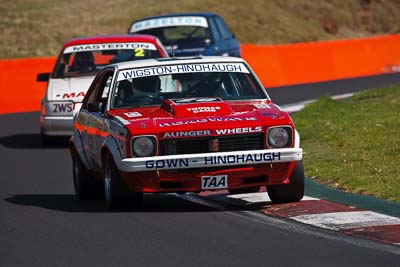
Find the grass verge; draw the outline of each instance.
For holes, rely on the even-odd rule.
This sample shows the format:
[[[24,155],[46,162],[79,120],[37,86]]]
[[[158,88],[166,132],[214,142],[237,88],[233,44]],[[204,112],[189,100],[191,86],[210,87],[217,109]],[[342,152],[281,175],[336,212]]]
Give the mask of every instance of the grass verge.
[[[400,171],[399,167],[400,157],[400,85],[363,92],[355,95],[348,101],[340,102],[332,100],[328,97],[324,97],[309,105],[299,112],[293,115],[293,119],[301,136],[301,146],[304,150],[304,161],[306,175],[330,186],[350,192],[374,196],[392,201],[400,202]]]

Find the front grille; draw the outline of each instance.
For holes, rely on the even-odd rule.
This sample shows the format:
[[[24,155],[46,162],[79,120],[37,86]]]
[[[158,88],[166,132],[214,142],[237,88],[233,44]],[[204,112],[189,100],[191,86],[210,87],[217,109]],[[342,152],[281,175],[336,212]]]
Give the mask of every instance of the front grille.
[[[217,137],[205,137],[193,139],[193,138],[178,139],[168,140],[161,140],[161,151],[162,155],[188,154],[192,154],[214,152],[224,152],[246,150],[255,150],[264,148],[264,138],[262,133],[258,133],[260,134],[242,135],[221,136]],[[218,138],[218,150],[216,151],[210,150],[210,142]]]

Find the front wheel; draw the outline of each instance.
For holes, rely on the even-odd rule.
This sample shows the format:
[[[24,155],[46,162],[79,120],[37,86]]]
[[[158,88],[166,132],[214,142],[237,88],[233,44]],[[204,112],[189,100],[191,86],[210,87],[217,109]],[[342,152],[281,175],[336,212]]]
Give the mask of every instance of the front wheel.
[[[267,186],[268,195],[273,203],[282,203],[295,202],[299,201],[303,198],[304,194],[304,179],[305,181],[303,162],[302,161],[298,161],[292,173],[289,178],[289,184],[284,184]]]
[[[102,195],[101,184],[95,178],[90,175],[88,171],[83,164],[78,152],[74,151],[72,156],[73,166],[73,181],[75,193],[78,199],[82,200],[97,199]]]
[[[138,207],[141,205],[143,197],[143,192],[131,192],[125,184],[114,161],[111,156],[107,155],[103,163],[104,167],[104,181],[105,203],[107,208],[112,210],[124,208],[129,208]]]

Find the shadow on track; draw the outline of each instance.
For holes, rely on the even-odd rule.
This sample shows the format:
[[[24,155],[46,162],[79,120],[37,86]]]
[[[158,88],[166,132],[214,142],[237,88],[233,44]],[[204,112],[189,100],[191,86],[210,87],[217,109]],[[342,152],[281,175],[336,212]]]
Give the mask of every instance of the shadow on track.
[[[71,194],[18,194],[6,198],[3,200],[16,205],[37,207],[52,210],[74,213],[107,213],[111,212],[105,208],[103,201],[99,200],[89,201],[80,201],[76,199],[75,195]],[[111,211],[114,212],[140,212],[144,213],[151,212],[215,212],[220,210],[186,201],[170,194],[161,194],[157,195],[153,194],[145,194],[145,195],[142,207],[132,210]]]
[[[243,199],[233,198],[229,198],[229,193],[223,193],[223,192],[220,194],[206,196],[205,199],[219,203],[223,203],[226,207],[228,206],[230,210],[235,210],[233,209],[239,210],[254,211],[258,211],[262,210],[267,207],[269,207],[273,205],[278,205],[271,202],[273,201],[266,201],[250,202]],[[287,203],[287,205],[289,204],[293,204],[291,203]]]
[[[0,137],[0,144],[8,148],[15,149],[35,149],[58,148],[67,148],[69,139],[68,137],[58,138],[51,139],[50,143],[44,147],[42,143],[40,134],[16,134],[11,136]]]

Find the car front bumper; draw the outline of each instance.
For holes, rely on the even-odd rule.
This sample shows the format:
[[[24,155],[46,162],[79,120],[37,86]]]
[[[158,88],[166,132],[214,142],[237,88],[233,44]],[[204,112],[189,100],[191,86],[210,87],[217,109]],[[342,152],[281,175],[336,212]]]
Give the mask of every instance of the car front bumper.
[[[172,192],[198,192],[206,190],[217,190],[220,188],[205,189],[202,185],[203,177],[211,177],[224,176],[227,182],[226,186],[222,189],[232,189],[285,184],[289,182],[289,178],[298,161],[302,159],[302,149],[298,148],[290,148],[286,149],[278,149],[245,151],[176,155],[144,158],[124,159],[120,162],[120,170],[126,184],[132,191],[139,192],[155,193]]]
[[[201,168],[208,168],[230,166],[249,165],[275,163],[290,162],[298,161],[302,159],[302,148],[283,148],[281,149],[269,149],[244,151],[222,152],[209,153],[191,154],[172,155],[135,158],[127,158],[122,160],[119,165],[119,169],[123,172],[133,172],[154,171],[180,169]]]

